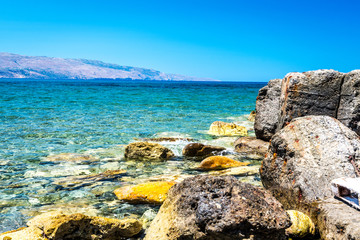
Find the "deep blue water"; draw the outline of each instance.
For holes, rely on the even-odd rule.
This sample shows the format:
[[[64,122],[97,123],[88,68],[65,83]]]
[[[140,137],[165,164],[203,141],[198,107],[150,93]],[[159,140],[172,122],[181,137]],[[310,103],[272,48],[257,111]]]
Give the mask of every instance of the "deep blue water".
[[[94,212],[94,214],[112,217],[122,217],[129,212],[140,216],[147,210],[151,210],[152,206],[133,206],[116,202],[111,190],[124,183],[118,182],[107,182],[99,186],[86,187],[70,191],[59,189],[53,182],[67,176],[96,173],[111,169],[126,169],[129,173],[129,181],[162,174],[177,173],[182,174],[186,173],[193,174],[190,170],[193,163],[181,162],[181,149],[187,143],[166,143],[178,157],[177,161],[147,165],[124,161],[123,156],[124,146],[136,138],[163,136],[189,137],[201,142],[227,146],[230,140],[216,139],[206,134],[211,123],[218,120],[251,125],[246,119],[246,115],[255,109],[255,102],[258,91],[266,83],[205,82],[124,81],[100,80],[83,81],[35,80],[21,80],[7,79],[0,82],[0,232],[23,226],[26,220],[39,211],[45,211],[55,206],[79,208]],[[42,160],[48,155],[67,152],[90,153],[98,156],[101,160],[92,164],[64,163],[50,163]]]

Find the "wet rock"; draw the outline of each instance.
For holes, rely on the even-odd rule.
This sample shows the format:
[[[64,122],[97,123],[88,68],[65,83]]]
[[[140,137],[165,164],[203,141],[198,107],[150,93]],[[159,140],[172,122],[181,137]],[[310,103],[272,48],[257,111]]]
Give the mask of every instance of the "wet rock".
[[[81,239],[88,240],[97,239],[107,239],[112,240],[119,239],[119,237],[130,237],[139,233],[142,228],[142,224],[137,219],[124,219],[120,220],[101,217],[93,217],[78,213],[76,214],[66,215],[59,212],[48,213],[35,217],[26,224],[30,227],[34,227],[43,230],[43,235],[52,240]]]
[[[283,80],[282,85],[280,101],[280,117],[277,132],[285,125],[295,118],[310,115],[325,115],[337,118],[337,110],[339,102],[341,87],[344,76],[344,74],[333,70],[319,70],[315,71],[311,71],[302,73],[288,73]]]
[[[214,170],[230,168],[234,167],[245,166],[251,164],[248,162],[240,162],[224,156],[213,156],[205,159],[199,164],[198,168],[202,170]]]
[[[257,138],[262,140],[269,141],[276,131],[279,120],[280,108],[280,104],[281,84],[282,80],[280,79],[269,80],[268,85],[259,90],[259,93],[256,102],[256,111],[255,122],[254,126],[255,132]]]
[[[315,226],[310,217],[303,213],[295,210],[288,210],[287,213],[290,217],[292,225],[287,230],[286,228],[286,233],[289,237],[296,238],[300,238],[311,237],[315,235]]]
[[[210,128],[208,133],[213,135],[220,136],[245,136],[247,135],[247,131],[246,127],[241,126],[237,125],[234,123],[228,123],[220,121],[216,121],[211,124]]]
[[[51,155],[45,158],[46,161],[67,161],[71,162],[82,161],[96,161],[99,159],[91,155],[87,154],[69,153],[60,153],[62,154]]]
[[[256,112],[254,111],[252,111],[249,116],[248,119],[248,121],[255,122],[255,120]]]
[[[63,214],[60,210],[39,215],[32,219],[27,223],[28,227],[11,232],[5,233],[0,235],[0,239],[7,240],[40,240],[44,239],[57,240],[64,240],[81,239],[85,240],[102,239],[115,240],[120,238],[118,237],[131,237],[139,233],[142,228],[142,224],[137,219],[122,219],[122,220],[99,217],[88,216],[80,213],[68,215]]]
[[[200,143],[191,143],[187,145],[186,145],[183,150],[182,152],[183,156],[188,157],[192,157],[203,158],[208,156],[212,156],[220,153],[226,149],[222,147],[213,146],[209,145],[205,145]]]
[[[78,176],[72,176],[60,179],[55,181],[54,184],[59,185],[64,188],[71,190],[77,189],[82,187],[87,186],[93,185],[100,181],[107,181],[114,180],[122,176],[127,172],[124,170],[108,170],[104,172],[99,174],[84,175]]]
[[[260,139],[256,139],[255,137],[241,137],[236,140],[234,144],[235,148],[235,151],[243,154],[252,159],[262,159],[264,158],[269,146],[269,142],[264,141]]]
[[[343,239],[343,233],[339,232],[334,232],[335,228],[330,223],[339,223],[335,226],[341,226],[347,229],[347,236],[353,236],[345,239],[358,239],[354,236],[360,236],[355,228],[360,229],[360,223],[352,221],[347,215],[350,207],[339,201],[337,201],[338,206],[333,204],[327,204],[326,201],[333,198],[330,185],[331,180],[342,177],[355,177],[355,172],[354,168],[348,159],[349,155],[359,156],[360,152],[360,143],[359,136],[337,120],[327,116],[307,116],[296,119],[273,136],[267,156],[264,160],[260,172],[262,181],[265,188],[269,189],[276,198],[283,204],[285,208],[298,210],[303,212],[310,216],[316,225],[320,225],[319,229],[321,235],[338,236],[333,238],[323,238],[326,239]],[[360,217],[360,213],[358,213],[351,218]],[[355,160],[358,167],[359,165],[359,160]],[[323,224],[325,218],[327,223]],[[332,221],[328,221],[331,217]]]
[[[172,187],[168,193],[168,197],[161,207],[157,215],[146,233],[145,239],[169,240],[176,239],[202,239],[215,240],[246,239],[246,238],[275,240],[285,239],[285,229],[290,226],[290,220],[283,209],[280,203],[268,193],[261,189],[248,184],[239,182],[235,177],[215,177],[206,175],[188,178]]]
[[[241,176],[250,176],[254,175],[259,174],[259,170],[260,166],[242,166],[240,167],[236,167],[223,170],[210,172],[209,174],[214,175],[224,175]]]
[[[166,160],[174,157],[175,156],[173,152],[169,149],[157,143],[143,142],[136,142],[130,144],[126,146],[125,151],[125,158],[129,159],[142,160]]]
[[[143,203],[160,204],[166,199],[167,193],[171,187],[176,183],[174,182],[162,182],[151,182],[130,186],[126,186],[113,190],[118,199],[121,200],[132,203]]]
[[[346,74],[344,78],[343,84],[341,88],[341,94],[339,106],[337,114],[337,119],[354,131],[360,135],[360,88],[359,89],[360,83],[360,70],[355,70]]]

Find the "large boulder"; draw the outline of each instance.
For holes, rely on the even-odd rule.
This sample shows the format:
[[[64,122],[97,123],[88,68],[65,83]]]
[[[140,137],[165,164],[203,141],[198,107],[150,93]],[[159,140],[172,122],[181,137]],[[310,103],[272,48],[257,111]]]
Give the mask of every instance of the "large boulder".
[[[263,159],[265,156],[267,152],[269,146],[269,142],[264,141],[260,139],[258,139],[254,137],[240,137],[234,142],[235,150],[235,151],[244,155],[249,158],[254,159]]]
[[[134,142],[126,146],[125,151],[125,158],[129,159],[138,160],[166,160],[174,157],[175,156],[173,152],[169,149],[157,143],[145,142]]]
[[[310,115],[325,115],[337,118],[337,110],[339,105],[342,82],[345,74],[332,70],[318,70],[316,71],[312,71],[301,73],[290,73],[286,75],[282,82],[280,101],[280,113],[279,122],[277,127],[277,131],[281,129],[281,128],[295,118]]]
[[[60,211],[53,212],[50,212],[39,215],[32,219],[27,223],[28,227],[14,231],[6,233],[0,235],[0,239],[13,240],[39,240],[45,239],[56,240],[63,240],[80,239],[87,240],[100,239],[115,240],[124,237],[131,237],[139,233],[142,229],[142,225],[140,221],[135,219],[122,219],[122,220],[99,217],[88,216],[80,213],[68,215],[64,214]]]
[[[259,93],[257,97],[256,104],[256,111],[255,122],[254,127],[257,138],[267,141],[269,141],[276,130],[279,119],[280,110],[279,105],[280,107],[280,102],[281,84],[282,80],[280,79],[269,80],[268,85],[259,90]]]
[[[337,119],[356,132],[360,135],[360,87],[359,89],[360,83],[360,70],[355,70],[346,74],[341,88],[341,94],[339,106],[337,114]]]
[[[201,143],[191,143],[187,145],[186,145],[183,150],[182,152],[183,156],[188,157],[203,158],[214,155],[219,154],[223,151],[227,149],[223,147],[214,146],[210,145],[205,145]]]
[[[261,189],[248,184],[239,182],[236,178],[227,176],[217,177],[204,175],[188,178],[175,185],[169,190],[167,198],[161,207],[158,213],[147,232],[146,233],[145,240],[202,239],[212,240],[253,239],[264,239],[269,240],[274,239],[278,240],[285,239],[285,229],[291,225],[289,218],[279,202],[268,193]]]
[[[336,202],[339,206],[336,208],[331,207],[333,203],[327,203],[328,199],[333,199],[333,195],[331,191],[330,184],[331,180],[342,177],[356,177],[354,168],[347,158],[351,155],[358,156],[360,153],[360,141],[359,136],[334,118],[327,116],[306,116],[294,120],[272,137],[269,150],[260,170],[261,178],[264,187],[271,191],[274,196],[288,209],[294,209],[299,210],[311,216],[315,223],[320,225],[320,232],[322,236],[328,232],[337,237],[333,238],[324,237],[324,239],[343,239],[339,233],[333,232],[334,228],[328,224],[320,224],[324,218],[333,218],[332,222],[337,222],[339,227],[348,229],[348,236],[355,237],[350,239],[357,239],[360,237],[354,229],[360,229],[360,221],[351,221],[351,219],[360,219],[360,212],[356,212],[350,220],[347,216],[350,207],[340,201]],[[357,159],[356,163],[359,167],[359,162]],[[339,216],[337,220],[335,216]]]

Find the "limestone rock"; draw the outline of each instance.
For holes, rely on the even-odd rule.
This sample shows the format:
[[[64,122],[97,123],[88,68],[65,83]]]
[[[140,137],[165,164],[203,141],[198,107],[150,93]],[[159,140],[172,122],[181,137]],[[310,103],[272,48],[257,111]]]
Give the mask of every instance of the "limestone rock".
[[[247,131],[246,127],[237,125],[234,123],[228,123],[220,121],[216,121],[211,124],[210,128],[208,133],[213,135],[220,136],[245,136],[247,135]]]
[[[333,70],[319,70],[315,71],[311,71],[302,73],[288,73],[283,80],[282,85],[280,101],[280,117],[277,132],[285,125],[295,118],[310,115],[325,115],[337,118],[337,110],[339,103],[341,87],[344,76],[344,74]]]
[[[268,85],[259,90],[259,93],[257,97],[256,104],[256,111],[255,122],[254,126],[256,137],[263,140],[268,141],[271,139],[272,135],[276,133],[277,125],[279,120],[280,108],[280,103],[281,85],[282,79],[273,79],[268,82]]]
[[[98,160],[97,158],[91,155],[87,154],[69,153],[60,153],[62,154],[50,155],[44,160],[49,161],[67,161],[71,162],[80,161],[94,161]]]
[[[159,182],[152,182],[144,183],[132,186],[126,186],[113,190],[118,199],[126,201],[132,203],[144,203],[161,204],[166,198],[167,193],[171,187],[176,183],[174,182],[157,181]]]
[[[234,167],[245,166],[251,164],[248,162],[240,162],[224,156],[212,156],[205,159],[199,164],[198,168],[202,170],[213,170],[230,168]]]
[[[125,158],[129,159],[140,160],[166,160],[174,157],[175,156],[173,152],[169,149],[157,143],[145,142],[136,142],[130,144],[126,146],[125,151]]]
[[[256,111],[252,111],[249,116],[248,119],[248,121],[255,122]]]
[[[220,153],[226,149],[222,147],[213,146],[209,145],[205,145],[200,143],[191,143],[187,145],[186,145],[183,150],[182,152],[183,156],[188,157],[203,157],[212,156]]]
[[[239,182],[236,178],[227,176],[225,177],[216,177],[205,175],[185,179],[184,181],[173,186],[168,193],[168,197],[163,204],[154,220],[146,233],[145,240],[201,239],[216,240],[249,239],[247,238],[269,240],[274,239],[278,240],[285,239],[285,229],[291,225],[289,218],[278,201],[265,191],[249,184]]]
[[[295,210],[288,210],[287,213],[290,217],[292,225],[287,229],[286,230],[286,234],[291,237],[300,238],[310,237],[315,235],[315,226],[310,217],[303,213]]]
[[[313,202],[333,196],[330,186],[331,180],[342,177],[355,177],[354,168],[348,160],[348,155],[360,154],[360,140],[356,133],[352,131],[337,120],[327,116],[308,116],[295,119],[287,126],[273,136],[267,157],[264,160],[260,172],[262,181],[265,187],[272,191],[274,195],[287,208],[292,209],[303,210],[308,213],[307,209],[311,206]]]
[[[337,114],[337,119],[354,131],[360,135],[360,87],[359,89],[360,83],[360,70],[355,70],[346,74],[344,80],[343,84],[341,88],[341,93],[340,102]]]
[[[235,151],[241,153],[245,155],[249,158],[256,159],[262,159],[264,158],[269,146],[269,142],[264,141],[260,139],[256,139],[255,137],[241,137],[236,140],[234,144],[235,148]]]

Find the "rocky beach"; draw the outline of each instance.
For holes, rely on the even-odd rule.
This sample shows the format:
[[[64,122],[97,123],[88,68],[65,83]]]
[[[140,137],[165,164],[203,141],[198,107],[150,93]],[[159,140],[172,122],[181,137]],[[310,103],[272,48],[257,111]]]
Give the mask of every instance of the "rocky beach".
[[[169,109],[178,108],[172,116],[163,116],[140,130],[144,132],[163,124],[161,120],[179,115],[180,121],[173,119],[166,122],[176,122],[170,130],[185,125],[194,132],[180,133],[167,130],[157,134],[146,133],[130,136],[133,132],[119,131],[129,137],[120,144],[113,143],[97,147],[96,139],[83,150],[81,143],[71,151],[59,151],[70,150],[74,143],[63,143],[66,147],[40,149],[38,155],[24,161],[25,171],[17,180],[11,181],[15,176],[4,170],[1,187],[4,195],[14,197],[1,200],[3,225],[13,221],[5,221],[10,211],[23,214],[17,228],[8,229],[0,235],[0,240],[85,239],[144,239],[148,240],[203,239],[213,240],[242,239],[264,240],[299,239],[360,239],[360,212],[336,198],[331,190],[331,180],[344,177],[358,177],[360,146],[360,130],[359,96],[360,70],[343,73],[332,70],[319,70],[300,73],[289,73],[282,79],[270,80],[266,86],[241,86],[244,92],[238,93],[234,86],[214,85],[211,89],[202,84],[193,89],[187,85],[180,85],[181,89],[192,89],[177,96],[169,94],[166,99]],[[191,120],[191,114],[185,115],[190,106],[202,104],[202,99],[186,99],[196,95],[201,88],[211,100],[194,111],[199,117]],[[202,124],[201,111],[209,117],[223,111],[223,117],[214,118],[206,129],[195,129]],[[131,124],[138,127],[143,121],[141,114],[132,119]],[[219,101],[236,94],[239,98],[229,101],[230,107]],[[96,138],[96,130],[88,126],[89,135]],[[236,106],[245,105],[239,112],[240,116],[234,116]],[[28,193],[27,185],[35,187],[38,193]],[[159,91],[156,100],[163,94],[162,86],[152,91]],[[228,91],[232,94],[217,98],[216,93],[223,94]],[[1,159],[2,166],[11,164],[5,159]],[[90,122],[101,124],[101,117]],[[104,113],[112,109],[104,105]],[[135,89],[132,95],[139,94],[139,89]],[[101,116],[101,112],[95,112],[94,117]],[[13,172],[22,167],[14,165]],[[25,195],[31,197],[20,203]],[[182,104],[171,105],[176,100]],[[156,108],[149,104],[148,109]],[[168,89],[175,86],[167,84]],[[256,105],[255,113],[251,107]],[[245,101],[254,101],[249,105]],[[80,88],[75,88],[78,95]],[[87,124],[85,120],[80,124]]]

